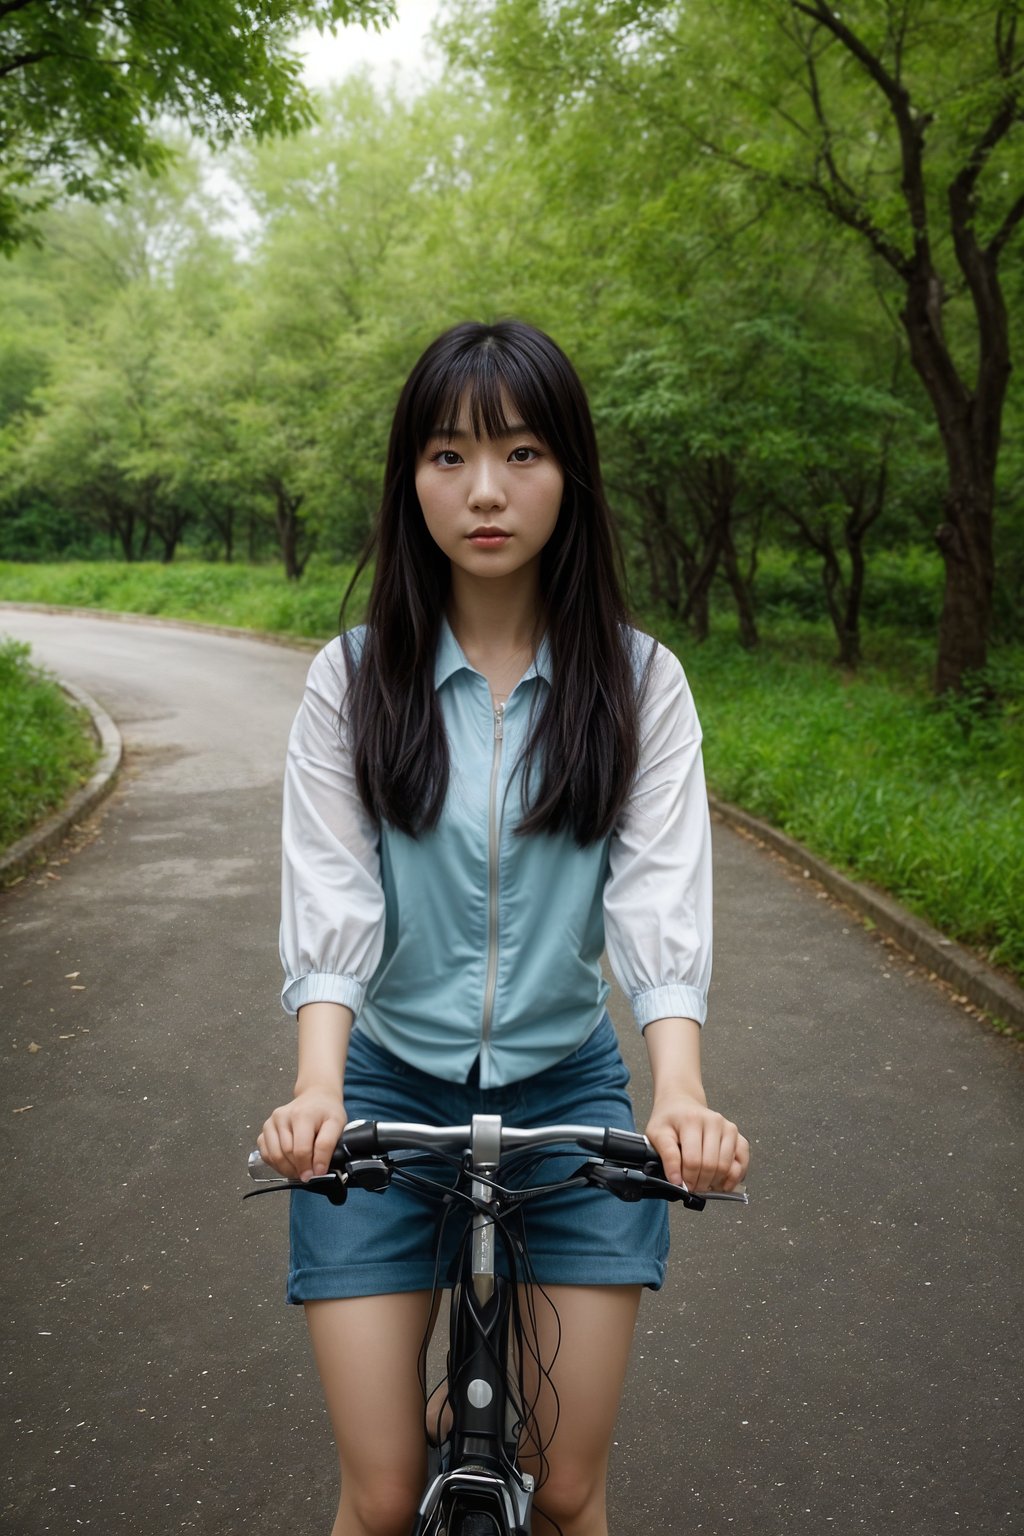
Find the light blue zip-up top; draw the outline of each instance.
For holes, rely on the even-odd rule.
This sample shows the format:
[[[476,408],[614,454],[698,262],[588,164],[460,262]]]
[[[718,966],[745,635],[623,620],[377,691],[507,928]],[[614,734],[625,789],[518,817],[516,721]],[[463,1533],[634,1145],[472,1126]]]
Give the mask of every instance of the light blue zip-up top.
[[[478,1056],[481,1086],[498,1086],[534,1074],[576,1050],[600,1021],[609,989],[599,965],[605,942],[615,976],[629,997],[639,1027],[665,1016],[705,1017],[711,958],[710,833],[697,718],[682,669],[673,654],[658,645],[641,711],[641,759],[634,790],[612,836],[581,849],[569,833],[515,836],[522,803],[521,755],[535,710],[552,681],[546,643],[503,707],[493,708],[488,681],[469,664],[448,625],[441,626],[434,676],[449,742],[451,782],[437,828],[414,840],[386,823],[377,829],[359,801],[345,730],[346,661],[338,639],[315,656],[289,742],[284,791],[281,951],[285,971],[284,1008],[293,1014],[305,1003],[324,999],[349,1005],[370,1037],[402,1059],[436,1076],[462,1082]],[[645,657],[653,641],[634,633],[637,654]]]

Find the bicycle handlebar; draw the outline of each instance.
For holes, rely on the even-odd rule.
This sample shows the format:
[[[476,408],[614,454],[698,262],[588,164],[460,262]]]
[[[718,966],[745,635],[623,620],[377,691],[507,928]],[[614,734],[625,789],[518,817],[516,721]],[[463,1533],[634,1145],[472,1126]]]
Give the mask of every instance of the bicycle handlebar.
[[[500,1124],[500,1138],[491,1143],[487,1166],[496,1167],[501,1154],[571,1143],[581,1151],[652,1174],[663,1172],[658,1154],[645,1135],[616,1128],[581,1125],[553,1125],[528,1129],[501,1125],[497,1117],[475,1116],[473,1124],[457,1126],[435,1126],[410,1122],[354,1121],[346,1125],[330,1163],[332,1172],[342,1172],[351,1161],[379,1156],[396,1151],[421,1151],[464,1152],[477,1146],[475,1135],[481,1122],[491,1122],[495,1132]],[[248,1176],[256,1183],[280,1182],[280,1175],[263,1161],[257,1149],[248,1156]],[[747,1203],[745,1192],[701,1192],[700,1199],[724,1199]],[[668,1187],[682,1194],[691,1194],[685,1185]],[[655,1177],[656,1184],[664,1179]]]

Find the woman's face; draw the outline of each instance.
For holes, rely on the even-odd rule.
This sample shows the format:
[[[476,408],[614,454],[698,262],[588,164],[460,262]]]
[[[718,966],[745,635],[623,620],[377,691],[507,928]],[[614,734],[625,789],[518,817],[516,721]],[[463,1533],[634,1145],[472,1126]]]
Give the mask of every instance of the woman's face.
[[[429,533],[455,567],[470,576],[485,579],[508,576],[538,565],[541,552],[554,531],[561,506],[564,477],[560,465],[539,437],[518,424],[515,409],[507,411],[508,430],[498,438],[474,437],[469,410],[464,402],[454,431],[434,434],[417,461],[415,480],[417,494]]]

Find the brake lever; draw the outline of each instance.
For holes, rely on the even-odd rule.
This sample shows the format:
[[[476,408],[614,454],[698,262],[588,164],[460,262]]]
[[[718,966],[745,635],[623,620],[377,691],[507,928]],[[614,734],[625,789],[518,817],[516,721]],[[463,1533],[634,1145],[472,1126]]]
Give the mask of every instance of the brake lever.
[[[242,1198],[247,1199],[254,1195],[292,1189],[324,1195],[335,1207],[345,1204],[349,1187],[381,1192],[391,1183],[392,1167],[390,1162],[378,1156],[360,1159],[349,1159],[342,1169],[333,1170],[325,1175],[315,1175],[306,1181],[292,1180],[264,1184],[262,1188],[246,1192]]]
[[[347,1174],[333,1171],[326,1175],[314,1176],[307,1181],[295,1180],[286,1180],[274,1183],[263,1183],[260,1188],[248,1191],[242,1196],[243,1200],[259,1195],[291,1190],[305,1191],[323,1195],[333,1204],[340,1206],[346,1202],[348,1181]]]
[[[708,1200],[727,1200],[747,1205],[749,1197],[743,1192],[710,1191],[697,1193],[690,1190],[687,1186],[674,1184],[650,1171],[656,1164],[647,1164],[642,1168],[629,1168],[600,1159],[590,1159],[578,1171],[589,1183],[606,1189],[625,1202],[634,1203],[643,1199],[660,1198],[669,1203],[683,1203],[688,1209],[703,1210]]]

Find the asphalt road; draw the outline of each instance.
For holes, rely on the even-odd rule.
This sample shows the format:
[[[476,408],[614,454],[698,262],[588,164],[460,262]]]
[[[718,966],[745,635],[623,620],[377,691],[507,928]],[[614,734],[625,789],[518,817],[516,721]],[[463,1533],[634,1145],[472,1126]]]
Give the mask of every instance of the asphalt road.
[[[258,643],[162,627],[0,610],[0,629],[32,642],[37,658],[93,693],[122,726],[128,767],[86,846],[0,897],[0,990],[4,1196],[2,1275],[4,1464],[0,1528],[7,1533],[328,1533],[334,1504],[333,1453],[298,1310],[283,1306],[286,1202],[241,1200],[244,1157],[267,1110],[287,1094],[293,1068],[292,1026],[279,1011],[276,948],[279,784],[285,741],[309,657]],[[1019,1478],[1022,1244],[1020,1055],[778,861],[721,827],[716,830],[716,977],[704,1048],[710,1096],[748,1131],[755,1152],[749,1209],[674,1210],[674,1264],[666,1289],[645,1299],[612,1473],[612,1536],[1006,1535],[1024,1529]],[[616,1019],[643,1098],[643,1049],[619,1005]]]

